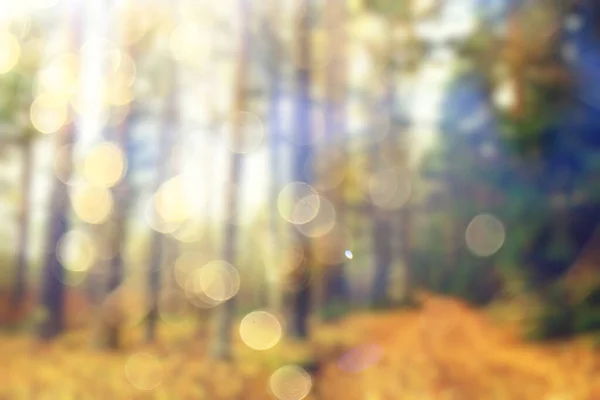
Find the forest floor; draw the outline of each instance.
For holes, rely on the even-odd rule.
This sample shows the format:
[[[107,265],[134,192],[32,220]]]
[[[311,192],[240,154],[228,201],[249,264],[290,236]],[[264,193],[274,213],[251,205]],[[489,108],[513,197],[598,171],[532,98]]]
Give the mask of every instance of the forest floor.
[[[73,330],[52,343],[40,343],[25,335],[0,333],[0,400],[48,399],[57,400],[80,399],[226,399],[253,400],[273,398],[268,389],[269,376],[278,366],[298,362],[305,366],[311,360],[319,366],[313,370],[313,389],[307,400],[399,400],[404,399],[509,400],[600,400],[600,349],[589,339],[583,338],[562,342],[530,343],[520,338],[517,325],[495,323],[488,314],[449,298],[430,297],[421,309],[413,311],[375,312],[355,314],[333,324],[315,326],[310,344],[295,344],[284,340],[272,349],[260,352],[247,349],[239,340],[235,345],[235,363],[213,362],[205,354],[205,342],[196,335],[197,325],[189,321],[161,328],[159,342],[151,346],[142,344],[140,332],[132,328],[125,338],[123,350],[111,352],[90,347],[90,329]],[[131,366],[132,355],[137,355],[137,361]]]

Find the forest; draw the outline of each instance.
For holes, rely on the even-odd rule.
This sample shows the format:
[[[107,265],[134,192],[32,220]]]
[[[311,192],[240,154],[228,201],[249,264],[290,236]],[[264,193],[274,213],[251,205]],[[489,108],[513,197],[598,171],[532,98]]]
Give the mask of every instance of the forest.
[[[592,0],[25,0],[0,3],[0,216],[0,400],[152,399],[311,400],[596,400],[600,399],[600,150],[600,3]]]

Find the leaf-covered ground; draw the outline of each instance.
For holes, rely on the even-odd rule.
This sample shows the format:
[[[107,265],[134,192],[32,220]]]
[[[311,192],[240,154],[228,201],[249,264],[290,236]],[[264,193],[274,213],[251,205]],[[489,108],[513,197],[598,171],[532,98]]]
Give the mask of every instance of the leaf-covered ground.
[[[429,298],[421,310],[359,314],[328,326],[316,326],[310,344],[295,344],[285,340],[273,348],[260,352],[246,348],[241,341],[236,341],[236,361],[232,363],[211,361],[206,355],[205,342],[197,336],[195,320],[162,327],[160,343],[150,346],[141,344],[141,330],[132,329],[127,332],[122,351],[112,352],[90,347],[92,332],[88,329],[76,330],[49,344],[39,343],[24,335],[4,334],[0,338],[0,399],[14,400],[25,399],[238,399],[248,400],[273,398],[268,385],[270,374],[280,366],[297,363],[309,369],[313,376],[313,389],[309,399],[343,400],[452,399],[462,400],[479,399],[600,400],[600,353],[590,340],[580,339],[568,342],[537,344],[524,342],[509,325],[493,323],[488,316],[451,299]]]

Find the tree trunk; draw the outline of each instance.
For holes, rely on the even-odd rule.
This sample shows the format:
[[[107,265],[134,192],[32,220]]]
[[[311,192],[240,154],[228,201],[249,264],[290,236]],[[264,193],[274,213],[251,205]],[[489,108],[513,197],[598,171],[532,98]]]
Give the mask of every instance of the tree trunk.
[[[301,14],[298,19],[297,36],[299,43],[299,64],[296,74],[296,85],[297,89],[295,134],[297,139],[293,167],[293,175],[295,180],[301,182],[309,182],[311,178],[306,170],[306,166],[310,155],[311,126],[310,122],[311,112],[310,87],[310,24],[309,17],[311,0],[304,0],[299,7]],[[290,305],[291,318],[290,335],[297,339],[304,339],[308,337],[308,319],[310,312],[311,291],[309,285],[305,280],[311,266],[310,247],[309,240],[294,228],[295,238],[300,244],[304,251],[303,262],[291,276]]]
[[[173,142],[177,120],[177,82],[174,62],[170,61],[168,68],[168,77],[170,80],[170,85],[169,94],[166,100],[159,145],[160,155],[158,162],[155,186],[155,190],[158,191],[170,173],[169,165],[172,160]],[[162,267],[164,263],[164,239],[162,233],[154,232],[151,241],[151,247],[150,260],[148,272],[148,313],[146,319],[146,331],[145,336],[147,342],[154,342],[156,335],[156,327],[159,314],[159,300],[161,285],[161,277]]]
[[[13,309],[18,312],[21,308],[26,296],[28,265],[28,246],[30,202],[30,192],[31,186],[33,142],[30,138],[26,138],[22,144],[22,153],[21,200],[19,216],[19,226],[18,251],[14,285],[12,294],[11,303]]]
[[[390,243],[390,239],[392,232],[392,228],[389,215],[383,211],[376,209],[374,205],[371,216],[373,223],[373,230],[372,234],[373,244],[372,244],[375,257],[375,272],[372,289],[371,297],[373,304],[378,306],[387,304],[388,300],[388,286],[391,268],[392,256],[392,248]]]
[[[343,34],[343,29],[336,29],[337,26],[342,24],[345,17],[345,2],[337,0],[329,3],[332,10],[329,14],[330,18],[329,25],[330,51],[333,52],[332,59],[327,72],[327,98],[328,102],[326,112],[326,146],[337,146],[341,152],[342,168],[347,171],[347,153],[345,136],[346,132],[345,93],[346,76],[345,59],[345,43],[346,39]],[[327,267],[324,272],[323,299],[324,306],[340,306],[349,302],[349,287],[346,277],[345,264],[343,260],[338,263]],[[345,225],[346,210],[345,197],[346,179],[344,179],[333,194],[332,198],[336,213],[337,225]],[[337,315],[326,312],[323,316],[326,321],[336,319]]]
[[[57,246],[62,236],[66,233],[68,224],[68,208],[69,202],[67,186],[56,177],[54,181],[51,202],[51,213],[48,223],[48,235],[42,275],[41,304],[44,310],[44,316],[38,327],[38,336],[43,339],[50,339],[58,335],[64,329],[64,306],[65,288],[64,284],[65,276],[65,271],[57,256]],[[63,177],[68,177],[71,172],[71,153],[70,146],[64,147],[73,143],[74,131],[74,126],[70,125],[56,133],[56,150],[64,148],[69,149],[64,154],[67,159],[62,164],[66,170],[56,173]]]
[[[281,311],[282,305],[281,278],[277,264],[278,257],[276,255],[280,250],[281,246],[280,233],[280,218],[277,204],[280,187],[280,158],[281,114],[280,110],[281,92],[281,73],[279,65],[280,59],[279,43],[276,37],[276,30],[267,23],[268,35],[272,42],[272,51],[271,56],[273,61],[270,76],[269,120],[270,134],[270,149],[269,147],[271,182],[270,181],[269,205],[270,209],[269,218],[270,244],[272,249],[271,254],[275,258],[269,260],[269,265],[265,271],[267,285],[266,303],[269,308],[277,312]],[[273,7],[276,7],[276,3],[273,3]]]
[[[241,172],[242,158],[238,152],[232,152],[230,160],[228,188],[226,194],[228,220],[225,231],[223,254],[223,260],[231,265],[235,265],[236,246],[238,230],[236,222],[238,206],[238,191],[241,180]],[[250,17],[248,1],[240,0],[240,7],[242,22],[242,35],[234,89],[235,91],[233,109],[232,139],[237,143],[242,139],[241,124],[241,113],[245,108],[245,69],[248,63],[249,39],[249,25],[247,21]],[[211,341],[210,354],[216,359],[228,360],[232,359],[232,348],[231,344],[232,328],[235,316],[235,298],[231,298],[217,308],[213,315],[214,321],[214,334]],[[237,148],[234,143],[233,149]]]
[[[127,235],[127,218],[130,193],[130,189],[127,175],[122,177],[122,181],[118,185],[113,188],[114,208],[112,220],[115,225],[113,231],[104,233],[111,235],[110,240],[110,244],[111,248],[114,252],[114,256],[109,262],[108,278],[106,292],[109,295],[117,290],[123,281],[124,271],[124,256],[122,251]],[[131,110],[124,122],[115,136],[116,141],[120,148],[126,154],[129,147],[129,141],[130,129],[135,110]],[[120,323],[123,321],[116,321],[107,325],[102,324],[105,329],[105,344],[108,348],[115,349],[119,347],[120,343]]]
[[[508,29],[508,40],[509,70],[514,87],[513,87],[515,99],[514,103],[509,111],[513,118],[520,120],[524,117],[526,111],[525,86],[525,55],[522,48],[523,44],[522,34],[518,11],[515,7],[509,14]]]

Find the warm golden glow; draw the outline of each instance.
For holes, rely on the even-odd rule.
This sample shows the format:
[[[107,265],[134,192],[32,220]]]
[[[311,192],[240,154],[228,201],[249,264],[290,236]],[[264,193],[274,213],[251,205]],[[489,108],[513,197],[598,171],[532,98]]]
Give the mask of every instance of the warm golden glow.
[[[212,44],[210,33],[205,31],[196,23],[189,23],[179,24],[172,32],[169,39],[169,46],[172,57],[177,61],[189,63],[201,64],[207,60],[211,52]]]
[[[140,4],[135,4],[134,0],[127,0],[121,1],[115,9],[115,22],[114,26],[115,30],[114,34],[118,42],[124,45],[132,45],[140,41],[145,35],[150,27],[150,15],[147,11],[147,9]]]
[[[269,387],[274,396],[281,400],[300,400],[305,398],[310,393],[312,386],[312,380],[309,374],[303,369],[297,366],[284,366],[273,373],[269,380]]]
[[[333,229],[336,223],[336,212],[332,203],[325,198],[321,197],[320,200],[320,205],[316,216],[312,220],[305,224],[300,225],[296,225],[296,227],[300,232],[306,236],[315,238],[324,236]]]
[[[199,280],[199,286],[203,293],[211,299],[222,302],[234,297],[238,292],[240,285],[240,279],[237,270],[229,264],[223,261],[214,261],[207,264],[200,269]]]
[[[110,61],[109,76],[108,75],[109,80],[125,86],[132,86],[137,76],[137,68],[135,62],[131,56],[126,52],[115,49],[110,51],[108,56]]]
[[[184,178],[181,174],[162,184],[154,198],[154,206],[159,217],[168,223],[181,223],[192,216],[195,207],[192,200],[190,201]]]
[[[95,224],[99,224],[105,221],[111,213],[113,206],[113,199],[110,191],[104,188],[95,187],[90,185],[82,185],[77,187],[76,187],[71,195],[71,200],[73,209],[78,218],[86,223]]]
[[[103,321],[109,324],[115,324],[123,327],[130,328],[137,326],[145,319],[149,312],[149,306],[146,292],[145,281],[134,277],[123,283],[117,290],[112,292],[103,302],[100,312]]]
[[[161,362],[156,357],[146,354],[139,353],[131,356],[127,361],[125,367],[125,376],[128,382],[137,389],[144,390],[152,390],[158,387],[161,383],[163,376],[163,367]]]
[[[58,4],[59,0],[27,0],[27,4],[33,8],[40,10],[48,9],[53,7]]]
[[[41,71],[38,78],[39,91],[51,93],[53,96],[61,98],[63,102],[67,102],[74,97],[77,91],[78,85],[80,65],[79,64],[79,57],[73,53],[65,53],[52,59]]]
[[[113,81],[109,82],[106,88],[107,91],[106,96],[106,100],[108,104],[115,106],[121,106],[129,104],[133,101],[133,93],[131,88],[123,84],[119,77],[113,77]]]
[[[189,308],[189,304],[183,292],[179,290],[169,290],[162,293],[159,300],[159,314],[162,320],[168,323],[176,323],[181,322]]]
[[[194,269],[185,275],[185,289],[187,297],[195,305],[201,307],[211,307],[228,300],[236,295],[239,290],[240,284],[240,278],[236,269],[226,262],[217,260],[209,263],[199,268]],[[180,259],[176,268],[183,270],[191,266],[186,263],[195,262],[190,258],[185,259]],[[179,272],[178,275],[183,275],[184,273]]]
[[[91,236],[83,230],[72,230],[65,234],[59,241],[57,247],[57,257],[66,270],[78,272],[86,271],[97,261],[97,248]]]
[[[282,337],[282,326],[278,319],[271,313],[264,311],[256,311],[247,315],[242,319],[239,330],[242,341],[249,347],[256,350],[266,350],[276,345]]]
[[[199,220],[193,219],[189,219],[185,221],[173,232],[171,234],[174,238],[183,243],[194,243],[200,241],[204,235],[204,231],[201,224]]]
[[[204,263],[204,259],[199,253],[193,252],[184,252],[175,260],[173,269],[174,277],[177,283],[181,288],[185,288],[186,281],[188,278],[191,272],[200,268]]]
[[[289,274],[300,266],[304,259],[304,252],[301,244],[293,239],[280,238],[280,245],[276,246],[270,241],[265,241],[263,253],[264,261],[271,275],[270,279],[277,281],[284,276]]]
[[[15,36],[8,32],[4,31],[0,31],[0,74],[4,74],[9,72],[13,70],[17,64],[20,58],[21,54],[21,47],[18,40]]]
[[[280,214],[284,219],[293,224],[306,224],[316,217],[320,206],[320,197],[315,189],[311,186],[305,183],[299,182],[292,182],[284,187],[281,191],[278,197],[278,209]]]
[[[92,149],[84,160],[83,169],[83,174],[86,180],[92,185],[104,188],[109,188],[114,186],[121,180],[125,173],[126,169],[126,161],[123,152],[118,146],[113,143],[108,142],[104,142],[97,145]]]
[[[181,226],[183,221],[167,221],[161,217],[161,216],[157,211],[157,196],[153,195],[147,202],[145,206],[144,213],[144,217],[147,224],[151,229],[157,232],[165,234],[171,234],[177,230]]]
[[[30,109],[30,119],[35,129],[42,133],[50,134],[58,131],[68,122],[68,109],[67,104],[58,97],[48,93],[43,93],[37,97],[33,102]]]

